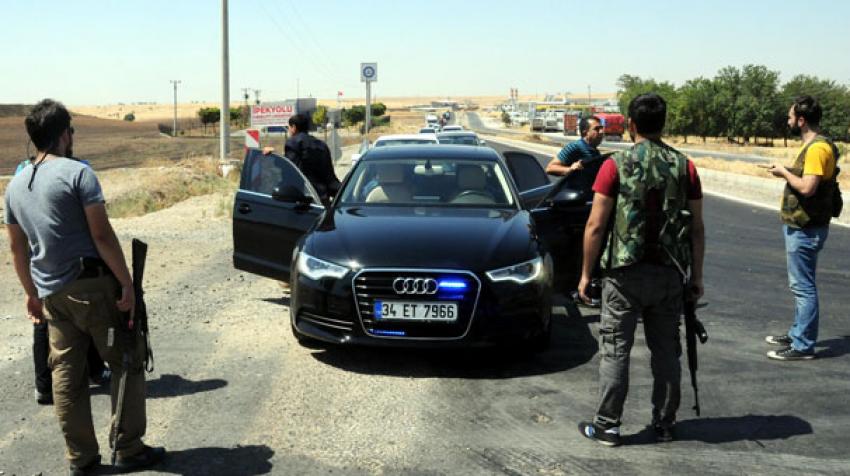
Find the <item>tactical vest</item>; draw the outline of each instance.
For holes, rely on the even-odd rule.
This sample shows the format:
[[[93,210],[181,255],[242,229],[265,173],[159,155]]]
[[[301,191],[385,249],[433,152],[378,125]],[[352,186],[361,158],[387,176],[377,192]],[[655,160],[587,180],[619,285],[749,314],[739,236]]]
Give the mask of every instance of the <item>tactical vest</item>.
[[[786,183],[783,194],[780,213],[783,223],[795,228],[824,226],[828,225],[832,216],[836,216],[840,211],[840,192],[838,188],[837,177],[840,171],[837,165],[838,157],[838,149],[830,139],[818,134],[813,140],[802,149],[789,172],[798,177],[803,176],[806,153],[813,144],[820,143],[826,143],[831,147],[835,164],[833,176],[828,179],[824,177],[817,187],[815,194],[809,197],[805,197],[798,191]]]
[[[603,268],[612,269],[628,266],[640,262],[646,253],[647,211],[647,192],[654,189],[660,193],[661,214],[659,218],[660,233],[657,242],[660,249],[657,254],[665,265],[677,267],[683,274],[692,262],[691,243],[691,214],[688,207],[687,194],[689,180],[687,158],[676,150],[664,144],[645,141],[630,150],[616,154],[613,158],[617,167],[619,179],[619,189],[611,225],[611,232],[602,261]]]

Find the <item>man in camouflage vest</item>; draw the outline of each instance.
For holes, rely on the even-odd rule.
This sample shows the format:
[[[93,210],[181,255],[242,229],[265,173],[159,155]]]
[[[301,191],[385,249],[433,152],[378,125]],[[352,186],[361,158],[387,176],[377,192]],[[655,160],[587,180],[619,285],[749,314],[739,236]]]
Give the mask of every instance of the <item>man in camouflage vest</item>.
[[[788,113],[788,124],[793,135],[801,135],[803,145],[794,164],[790,169],[778,164],[771,165],[770,173],[786,180],[780,214],[782,220],[786,251],[789,286],[795,298],[795,320],[785,335],[771,335],[766,337],[767,343],[782,347],[767,353],[768,358],[779,360],[807,360],[815,358],[814,347],[818,337],[819,306],[815,277],[818,253],[823,247],[828,236],[830,219],[840,213],[840,193],[837,186],[837,169],[838,150],[833,142],[819,133],[819,123],[823,112],[819,102],[810,96],[801,96],[795,100]]]
[[[702,268],[704,249],[704,233],[701,184],[694,165],[682,154],[660,140],[666,117],[666,102],[657,94],[644,94],[632,99],[628,109],[628,128],[635,146],[617,154],[603,163],[593,187],[595,193],[591,213],[585,230],[582,275],[578,289],[580,296],[588,302],[587,289],[607,230],[610,234],[601,262],[603,274],[600,326],[600,401],[594,420],[579,424],[581,435],[608,446],[620,445],[621,415],[628,390],[629,360],[638,318],[643,318],[646,341],[651,353],[651,366],[654,382],[652,393],[652,426],[658,441],[672,441],[676,414],[680,402],[681,352],[679,326],[683,303],[683,279],[689,275],[690,288],[697,298],[703,293]]]

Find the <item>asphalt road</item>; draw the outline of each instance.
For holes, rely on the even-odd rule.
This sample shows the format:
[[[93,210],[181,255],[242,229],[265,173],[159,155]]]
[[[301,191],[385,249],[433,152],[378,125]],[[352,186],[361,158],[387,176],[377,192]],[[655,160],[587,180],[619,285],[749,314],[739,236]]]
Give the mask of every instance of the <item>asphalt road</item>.
[[[737,154],[691,148],[679,148],[677,149],[692,157],[710,157],[724,160],[749,162],[756,163],[766,163],[776,159],[768,157],[750,154]],[[486,126],[481,120],[477,113],[473,112],[467,112],[466,115],[470,128],[481,133],[498,134],[528,135],[530,132],[505,129],[497,129]],[[575,136],[565,136],[561,133],[537,133],[556,143],[563,144],[579,139]],[[622,142],[610,141],[605,141],[599,146],[604,148],[620,150],[626,149],[630,147],[631,143],[627,141]]]
[[[705,198],[708,241],[706,265],[706,307],[699,314],[712,338],[701,349],[700,378],[702,417],[695,417],[685,371],[677,442],[656,445],[644,428],[649,421],[651,381],[647,352],[641,331],[632,354],[631,388],[622,425],[627,445],[609,450],[579,436],[576,422],[592,417],[597,401],[597,314],[569,318],[563,306],[555,306],[553,347],[541,355],[527,356],[503,349],[480,352],[447,352],[301,347],[288,332],[287,301],[276,283],[232,270],[229,219],[212,215],[216,204],[202,198],[138,219],[115,220],[122,241],[137,235],[150,243],[148,298],[158,370],[149,376],[148,441],[166,445],[172,452],[165,464],[147,474],[225,475],[238,474],[647,474],[850,474],[850,417],[848,365],[850,358],[850,298],[846,291],[850,276],[850,230],[834,227],[820,259],[822,322],[817,360],[791,363],[768,361],[763,336],[784,331],[792,320],[792,299],[786,289],[784,252],[776,213],[710,197]],[[4,352],[0,365],[0,469],[6,475],[61,474],[63,445],[52,409],[32,403],[28,325],[20,314],[21,301],[7,255],[1,255],[0,338]],[[98,434],[105,456],[107,396],[99,389],[93,399]]]

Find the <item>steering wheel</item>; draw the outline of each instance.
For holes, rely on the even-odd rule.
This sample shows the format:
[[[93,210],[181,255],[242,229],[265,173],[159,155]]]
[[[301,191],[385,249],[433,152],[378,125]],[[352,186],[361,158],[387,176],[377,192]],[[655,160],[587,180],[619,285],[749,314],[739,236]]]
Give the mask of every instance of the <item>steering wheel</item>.
[[[467,190],[460,193],[451,200],[454,202],[461,198],[470,197],[476,197],[483,198],[491,202],[495,202],[495,200],[491,194],[487,192],[476,190]]]

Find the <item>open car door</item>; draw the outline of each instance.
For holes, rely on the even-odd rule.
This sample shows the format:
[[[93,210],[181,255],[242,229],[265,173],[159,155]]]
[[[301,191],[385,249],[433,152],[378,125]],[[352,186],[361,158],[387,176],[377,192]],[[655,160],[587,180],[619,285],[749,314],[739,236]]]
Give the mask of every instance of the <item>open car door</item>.
[[[317,193],[299,169],[286,158],[274,154],[264,155],[257,149],[248,149],[242,171],[239,188],[235,197],[233,216],[233,262],[236,269],[283,281],[289,282],[292,255],[296,242],[313,226],[324,211]]]
[[[583,236],[592,201],[592,194],[588,191],[581,191],[569,176],[560,178],[553,183],[537,158],[528,153],[511,151],[502,153],[520,192],[520,199],[524,208],[530,212],[534,221],[537,233],[547,250],[552,255],[554,266],[554,285],[557,292],[568,293],[576,288],[580,277],[583,245]]]

